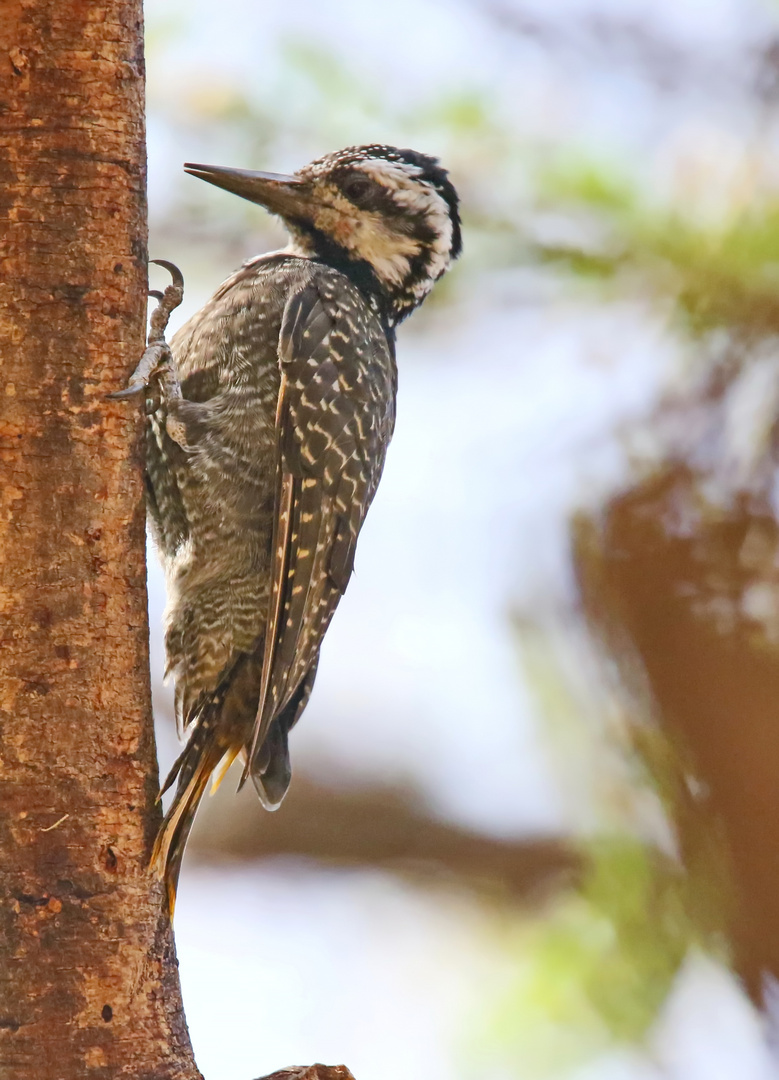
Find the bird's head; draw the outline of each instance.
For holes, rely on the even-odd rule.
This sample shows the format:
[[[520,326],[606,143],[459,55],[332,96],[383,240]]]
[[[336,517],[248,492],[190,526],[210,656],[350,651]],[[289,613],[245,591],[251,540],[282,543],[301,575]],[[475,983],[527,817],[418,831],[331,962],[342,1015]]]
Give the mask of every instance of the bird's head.
[[[457,194],[445,171],[435,159],[414,151],[379,145],[352,147],[324,156],[290,176],[192,164],[184,165],[189,173],[261,205],[283,219],[292,237],[291,249],[298,255],[318,258],[349,275],[394,324],[419,305],[461,251],[461,233]]]

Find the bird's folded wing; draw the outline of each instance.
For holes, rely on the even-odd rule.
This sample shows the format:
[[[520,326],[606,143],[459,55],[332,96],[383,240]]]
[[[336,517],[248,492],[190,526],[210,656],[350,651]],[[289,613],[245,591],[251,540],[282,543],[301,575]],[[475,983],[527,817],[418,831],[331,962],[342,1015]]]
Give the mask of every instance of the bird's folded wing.
[[[317,280],[291,297],[284,312],[279,343],[281,378],[276,421],[277,453],[276,501],[270,603],[266,629],[260,700],[245,775],[249,771],[272,721],[289,702],[317,658],[322,639],[352,572],[357,536],[378,483],[394,421],[394,366],[386,337],[353,290]]]

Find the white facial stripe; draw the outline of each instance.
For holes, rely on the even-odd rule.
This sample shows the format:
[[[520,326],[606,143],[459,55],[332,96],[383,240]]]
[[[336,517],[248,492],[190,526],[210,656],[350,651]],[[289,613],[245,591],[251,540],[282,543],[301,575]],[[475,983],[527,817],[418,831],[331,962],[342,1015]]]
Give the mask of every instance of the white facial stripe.
[[[420,167],[409,163],[375,159],[361,162],[357,167],[375,182],[391,193],[394,202],[425,219],[434,237],[428,248],[429,253],[428,270],[430,281],[422,283],[413,291],[427,292],[433,283],[449,266],[453,230],[449,207],[446,201],[431,184],[418,179],[422,171]],[[390,230],[378,215],[361,216],[363,226],[355,238],[380,277],[396,285],[400,285],[409,271],[409,259],[420,252],[422,245],[403,234]]]
[[[420,167],[412,164],[382,160],[368,160],[359,164],[360,170],[392,193],[393,200],[398,204],[425,218],[435,238],[430,248],[429,272],[432,279],[436,279],[448,268],[452,239],[452,223],[448,204],[432,185],[418,179],[422,171]]]
[[[350,162],[352,169],[360,171],[386,191],[398,207],[423,220],[429,229],[431,239],[422,241],[393,228],[392,220],[379,212],[359,209],[335,186],[327,185],[326,195],[317,211],[315,223],[318,228],[356,256],[369,262],[378,278],[393,289],[404,291],[418,303],[449,266],[453,232],[453,227],[449,205],[433,184],[420,179],[424,168],[404,161],[367,157]],[[426,259],[422,278],[408,283],[412,259],[424,253]],[[332,168],[332,159],[323,159],[302,171],[314,177]]]

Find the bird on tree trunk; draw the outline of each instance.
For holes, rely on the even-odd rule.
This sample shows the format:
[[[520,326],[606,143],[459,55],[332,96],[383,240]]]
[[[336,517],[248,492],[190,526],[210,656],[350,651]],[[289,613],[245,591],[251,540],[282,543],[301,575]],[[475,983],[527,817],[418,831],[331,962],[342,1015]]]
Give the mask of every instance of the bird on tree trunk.
[[[291,239],[283,250],[252,258],[222,284],[211,299],[166,344],[163,332],[171,309],[181,300],[183,280],[170,263],[174,281],[152,318],[150,344],[124,393],[145,392],[147,420],[147,486],[150,523],[165,571],[168,599],[165,618],[167,671],[174,679],[177,723],[189,737],[162,790],[178,783],[156,843],[154,858],[165,878],[172,907],[185,844],[209,776],[216,784],[239,753],[265,807],[277,809],[290,783],[288,736],[310,698],[324,634],[351,577],[358,535],[378,485],[395,421],[395,327],[420,304],[462,250],[457,192],[437,160],[411,150],[368,144],[329,154],[289,176],[191,164],[185,171],[262,206],[283,219]]]

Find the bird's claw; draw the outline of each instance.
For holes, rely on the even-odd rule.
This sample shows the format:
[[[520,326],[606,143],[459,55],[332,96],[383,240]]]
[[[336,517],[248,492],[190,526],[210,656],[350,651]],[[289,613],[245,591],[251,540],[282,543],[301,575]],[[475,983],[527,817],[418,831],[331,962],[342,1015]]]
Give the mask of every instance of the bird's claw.
[[[166,260],[156,260],[149,260],[153,264],[158,265],[165,269],[170,273],[172,280],[172,284],[168,287],[179,291],[181,295],[178,301],[174,306],[178,306],[183,296],[184,282],[183,276],[179,268],[171,262]]]
[[[166,391],[171,391],[174,397],[178,386],[170,366],[170,350],[165,338],[165,332],[172,311],[182,303],[184,284],[181,272],[174,264],[165,260],[149,260],[154,264],[159,265],[170,273],[173,282],[163,291],[149,290],[148,295],[157,299],[158,303],[151,315],[146,349],[130,379],[126,388],[106,395],[111,400],[127,400],[146,392],[146,413],[154,413],[159,407],[161,398],[159,392],[153,396],[149,395],[152,379],[156,381],[158,376]]]
[[[159,301],[157,306],[151,314],[148,341],[149,345],[164,342],[164,334],[172,311],[181,304],[183,297],[184,285],[182,272],[174,264],[165,260],[150,260],[153,264],[161,266],[169,272],[173,282],[166,287]],[[149,294],[159,296],[157,292]]]
[[[131,383],[126,387],[120,390],[107,394],[106,397],[109,400],[113,400],[120,401],[129,399],[138,395],[145,391],[146,387],[144,383],[140,382],[136,383]]]

